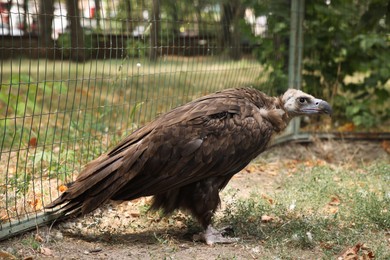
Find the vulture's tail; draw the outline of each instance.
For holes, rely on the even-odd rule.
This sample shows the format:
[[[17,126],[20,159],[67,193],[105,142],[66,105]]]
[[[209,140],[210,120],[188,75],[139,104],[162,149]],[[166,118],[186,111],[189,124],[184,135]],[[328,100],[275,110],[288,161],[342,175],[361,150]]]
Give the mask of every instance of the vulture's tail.
[[[94,210],[111,198],[114,194],[136,175],[138,172],[132,168],[139,168],[137,167],[133,167],[140,155],[141,151],[135,151],[135,153],[129,158],[124,159],[125,156],[121,153],[110,155],[105,154],[93,161],[89,163],[74,182],[68,184],[68,189],[50,204],[44,208],[53,209],[52,213],[63,215],[65,214],[78,216],[86,214]]]

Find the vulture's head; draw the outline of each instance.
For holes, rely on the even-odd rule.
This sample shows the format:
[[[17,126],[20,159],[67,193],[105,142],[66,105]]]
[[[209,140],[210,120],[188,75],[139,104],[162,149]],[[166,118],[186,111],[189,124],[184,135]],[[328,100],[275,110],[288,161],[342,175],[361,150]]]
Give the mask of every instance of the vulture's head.
[[[314,97],[299,90],[293,89],[289,89],[283,94],[282,99],[283,105],[288,114],[293,117],[296,116],[306,115],[325,114],[331,115],[332,109],[330,105],[325,101]]]

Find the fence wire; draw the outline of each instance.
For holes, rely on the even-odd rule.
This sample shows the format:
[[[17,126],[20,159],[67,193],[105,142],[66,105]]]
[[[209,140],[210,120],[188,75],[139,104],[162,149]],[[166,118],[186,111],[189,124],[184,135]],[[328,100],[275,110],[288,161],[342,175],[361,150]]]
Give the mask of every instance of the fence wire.
[[[16,2],[2,10],[2,21],[8,20],[8,27],[2,27],[0,38],[1,71],[0,102],[0,227],[1,236],[8,236],[27,220],[34,224],[45,206],[61,193],[65,183],[74,180],[84,165],[101,154],[129,133],[162,113],[200,96],[220,89],[242,86],[266,87],[267,83],[265,70],[252,55],[253,47],[241,39],[238,43],[228,42],[226,33],[232,25],[221,23],[221,10],[218,5],[205,5],[202,9],[182,3],[162,4],[158,1],[75,1],[77,7],[57,1],[50,7],[48,1],[31,1]],[[233,22],[234,16],[225,20]]]

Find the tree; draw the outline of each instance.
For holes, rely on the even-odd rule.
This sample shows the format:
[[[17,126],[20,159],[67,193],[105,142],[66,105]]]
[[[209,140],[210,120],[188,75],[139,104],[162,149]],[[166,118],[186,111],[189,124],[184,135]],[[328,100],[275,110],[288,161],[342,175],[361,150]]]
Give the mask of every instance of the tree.
[[[222,45],[225,49],[228,48],[228,52],[230,57],[235,60],[240,60],[242,52],[241,48],[241,44],[242,36],[240,28],[240,21],[243,20],[244,15],[245,11],[245,7],[240,0],[228,0],[230,1],[225,1],[221,3],[221,15],[222,37]]]
[[[123,0],[124,9],[124,13],[121,14],[122,24],[122,31],[127,33],[130,34],[133,30],[132,11],[132,5],[131,0]]]
[[[100,22],[101,18],[101,7],[100,0],[94,0],[95,6],[95,15],[97,30],[99,31],[101,30],[101,26]]]
[[[269,84],[277,95],[284,92],[288,84],[288,57],[290,28],[290,16],[291,0],[267,0],[259,3],[256,7],[255,11],[257,16],[265,16],[267,19],[267,31],[265,36],[258,36],[257,41],[261,47],[255,49],[256,54],[261,63],[265,65],[270,72],[268,85]]]
[[[39,26],[38,24],[39,35],[42,43],[42,47],[46,48],[54,46],[53,45],[51,36],[52,32],[52,27],[54,11],[53,0],[40,0],[39,3],[39,12],[40,10],[39,19]]]
[[[157,61],[158,55],[159,40],[160,24],[160,0],[153,0],[152,5],[152,18],[151,16],[152,21],[150,33],[150,45],[149,60],[152,61]]]
[[[68,18],[70,22],[70,48],[71,46],[70,58],[75,61],[85,61],[86,57],[85,42],[83,29],[80,22],[80,13],[78,5],[78,0],[66,0],[66,5],[68,14]]]
[[[169,16],[171,20],[170,24],[170,28],[168,28],[169,33],[171,33],[173,37],[175,37],[179,36],[180,31],[179,16],[179,11],[180,11],[178,2],[174,0],[167,0],[163,2],[168,15]]]

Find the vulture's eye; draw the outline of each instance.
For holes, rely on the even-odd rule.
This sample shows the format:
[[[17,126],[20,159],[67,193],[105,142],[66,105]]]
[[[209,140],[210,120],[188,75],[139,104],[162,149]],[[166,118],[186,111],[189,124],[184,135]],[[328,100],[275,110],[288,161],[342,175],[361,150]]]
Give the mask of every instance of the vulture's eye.
[[[299,98],[299,102],[301,103],[305,103],[306,101],[306,99],[304,98]]]

